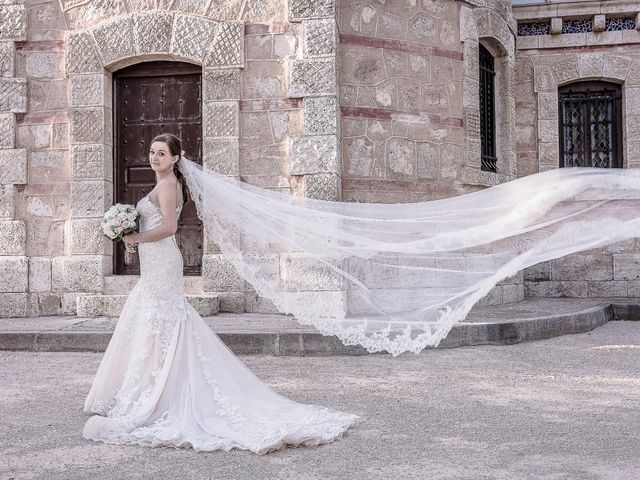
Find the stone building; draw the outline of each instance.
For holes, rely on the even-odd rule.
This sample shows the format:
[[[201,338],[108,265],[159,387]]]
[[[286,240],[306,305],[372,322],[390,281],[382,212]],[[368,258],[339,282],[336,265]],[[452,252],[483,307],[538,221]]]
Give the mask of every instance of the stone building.
[[[573,165],[640,167],[640,3],[629,0],[548,2],[481,0],[1,0],[0,13],[0,317],[51,314],[116,315],[137,277],[137,260],[103,238],[98,227],[103,213],[115,201],[131,203],[147,193],[153,184],[152,171],[144,164],[149,141],[159,131],[173,131],[183,138],[188,156],[215,170],[259,186],[320,199],[368,202],[405,202],[442,198],[469,192],[543,170]],[[515,302],[527,296],[640,296],[640,243],[629,242],[536,266],[494,288],[484,304]],[[201,229],[194,212],[185,210],[178,238],[185,258],[186,287],[190,300],[204,314],[226,311],[273,312],[273,307],[241,280]],[[283,276],[288,269],[304,269],[304,262],[289,257],[273,267]],[[323,290],[325,272],[307,272],[317,277],[311,288]]]

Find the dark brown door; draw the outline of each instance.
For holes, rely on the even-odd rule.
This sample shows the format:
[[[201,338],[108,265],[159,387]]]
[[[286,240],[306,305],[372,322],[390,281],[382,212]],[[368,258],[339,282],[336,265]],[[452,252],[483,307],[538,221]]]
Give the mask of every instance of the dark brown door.
[[[148,154],[151,140],[157,135],[164,132],[173,133],[182,140],[182,146],[188,158],[201,164],[202,139],[201,114],[201,67],[181,62],[145,62],[122,69],[114,74],[114,174],[115,178],[114,193],[115,202],[135,204],[155,186],[155,174],[148,163]],[[196,214],[195,206],[192,201],[185,204],[180,218],[176,240],[183,255],[185,275],[200,275],[202,260],[202,225]],[[114,254],[114,273],[119,274],[139,274],[138,254],[125,253],[123,242],[117,242]]]

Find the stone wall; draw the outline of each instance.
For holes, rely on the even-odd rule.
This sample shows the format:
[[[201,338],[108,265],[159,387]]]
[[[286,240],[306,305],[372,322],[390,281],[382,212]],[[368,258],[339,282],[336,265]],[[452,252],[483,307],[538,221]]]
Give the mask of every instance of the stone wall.
[[[514,17],[520,22],[550,21],[550,33],[542,35],[517,36],[515,87],[517,93],[515,134],[517,153],[518,175],[522,176],[559,167],[558,88],[563,85],[582,80],[607,80],[621,85],[623,94],[623,164],[624,168],[640,166],[640,124],[638,115],[640,104],[640,21],[638,2],[616,1],[602,4],[585,2],[581,5],[558,5],[514,8]],[[571,256],[534,266],[524,271],[526,295],[536,297],[636,297],[640,295],[638,262],[640,258],[640,245],[636,240]],[[593,32],[562,33],[562,23],[577,17],[583,17],[593,21]],[[636,19],[636,30],[603,31],[606,18],[624,17]]]
[[[4,274],[0,283],[0,316],[74,313],[78,295],[101,295],[112,273],[112,244],[101,237],[98,227],[102,213],[113,202],[111,74],[119,68],[147,60],[174,60],[191,62],[203,66],[203,162],[207,167],[260,186],[284,190],[314,198],[339,199],[340,167],[338,152],[335,63],[336,45],[335,10],[331,1],[283,0],[139,1],[36,1],[29,2],[5,1],[0,6],[0,118],[2,175],[0,179],[0,263]],[[222,257],[217,246],[205,238],[202,281],[198,283],[207,294],[219,293],[223,311],[272,311],[272,307],[257,297]]]

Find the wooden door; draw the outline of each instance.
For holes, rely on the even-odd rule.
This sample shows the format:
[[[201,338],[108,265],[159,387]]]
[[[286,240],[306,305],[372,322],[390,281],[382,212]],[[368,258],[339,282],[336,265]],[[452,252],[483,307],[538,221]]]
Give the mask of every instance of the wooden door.
[[[155,186],[155,174],[149,164],[148,155],[151,139],[163,132],[176,134],[182,140],[182,147],[189,159],[201,164],[202,138],[201,105],[201,67],[181,62],[145,62],[125,68],[115,73],[113,81],[114,139],[114,198],[116,203],[135,204]],[[179,222],[176,240],[183,255],[185,275],[201,275],[203,235],[201,223],[197,216],[194,204],[191,200],[185,204]],[[117,242],[114,254],[114,273],[119,274],[139,274],[138,254],[125,253],[123,242]]]

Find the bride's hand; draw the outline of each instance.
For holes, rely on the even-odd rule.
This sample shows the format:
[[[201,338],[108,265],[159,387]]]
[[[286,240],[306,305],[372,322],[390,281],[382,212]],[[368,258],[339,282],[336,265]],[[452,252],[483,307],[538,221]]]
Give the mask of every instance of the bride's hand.
[[[128,234],[123,237],[123,241],[125,244],[125,248],[128,253],[135,253],[138,245],[137,238],[137,232],[133,232]]]

